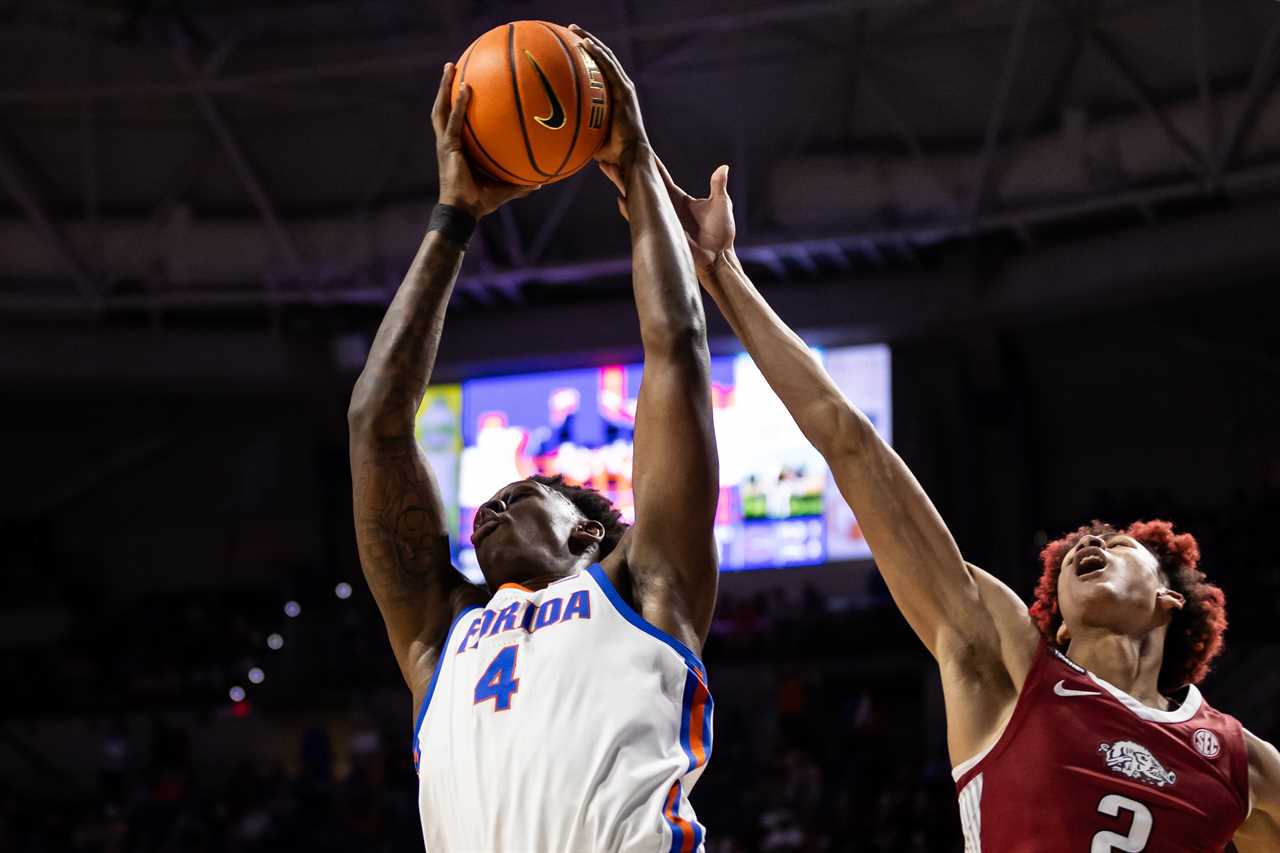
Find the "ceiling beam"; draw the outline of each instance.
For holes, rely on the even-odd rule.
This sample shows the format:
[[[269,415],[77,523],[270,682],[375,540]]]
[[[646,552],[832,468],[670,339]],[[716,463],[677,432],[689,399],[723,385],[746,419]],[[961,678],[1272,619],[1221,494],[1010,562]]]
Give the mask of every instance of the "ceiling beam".
[[[81,257],[77,250],[48,212],[30,176],[20,163],[17,155],[0,132],[0,181],[47,245],[88,305],[99,297],[100,286],[98,278]]]
[[[197,89],[191,94],[204,120],[212,131],[270,233],[292,277],[303,284],[308,280],[307,270],[298,247],[285,228],[261,179],[247,157],[242,143],[211,96],[207,92]],[[188,81],[200,79],[190,55],[190,46],[175,29],[174,58]]]
[[[987,213],[972,219],[964,214],[889,228],[873,228],[820,235],[807,239],[778,235],[742,241],[738,251],[743,260],[790,257],[799,251],[820,252],[832,241],[848,252],[858,253],[868,241],[882,244],[931,243],[981,232],[1033,227],[1069,221],[1107,211],[1121,210],[1204,196],[1206,187],[1198,180],[1184,180],[1156,186]],[[367,271],[356,271],[349,280],[334,280],[325,287],[282,287],[271,289],[244,286],[249,282],[227,281],[227,288],[201,287],[104,296],[100,309],[195,308],[246,305],[298,305],[387,304],[401,274],[388,271],[385,286],[360,284],[368,280]],[[483,252],[484,229],[479,229],[472,248],[480,269],[464,268],[455,292],[480,293],[491,287],[508,288],[535,281],[554,284],[589,287],[602,279],[629,274],[632,260],[624,256],[514,268],[498,268],[489,263]],[[81,313],[87,308],[81,300],[38,294],[15,294],[0,297],[0,314]],[[1225,173],[1221,187],[1226,190],[1280,190],[1280,162]]]
[[[983,209],[989,192],[992,170],[996,148],[1008,109],[1026,36],[1035,7],[1035,0],[1022,0],[1015,23],[1012,30],[996,95],[989,114],[982,145],[976,165],[969,208],[969,217],[976,217]]]
[[[1136,65],[1127,57],[1115,40],[1096,26],[1090,29],[1089,38],[1101,55],[1114,69],[1129,88],[1144,111],[1157,122],[1166,135],[1183,156],[1192,174],[1209,182],[1211,171],[1208,163],[1209,157],[1198,149],[1169,118],[1168,114],[1159,104],[1149,84],[1145,81]]]
[[[872,103],[876,106],[894,129],[921,170],[936,186],[943,196],[951,200],[957,213],[961,210],[962,203],[956,188],[946,183],[925,150],[919,137],[906,122],[886,95],[878,80],[877,73],[869,62],[863,69],[861,80],[871,98]]]
[[[566,217],[585,183],[586,168],[568,179],[557,190],[552,208],[542,219],[541,225],[529,245],[526,255],[528,263],[536,264],[542,259],[554,238],[559,227]]]
[[[217,96],[259,91],[263,88],[368,77],[400,76],[416,78],[422,70],[437,73],[442,62],[456,58],[460,49],[457,38],[413,37],[399,40],[397,44],[369,45],[380,50],[368,58],[330,62],[316,62],[220,76],[198,76],[172,81],[145,80],[41,89],[17,88],[0,91],[0,103],[42,103],[86,99],[134,99],[188,97],[200,93]],[[722,14],[694,16],[645,24],[601,28],[593,32],[608,43],[668,41],[688,35],[701,38],[791,23],[800,23],[847,17],[852,7],[872,5],[866,0],[853,4],[845,0],[814,0],[810,2],[779,4]],[[883,6],[900,0],[878,0]]]
[[[1217,116],[1210,77],[1204,0],[1192,0],[1192,30],[1191,37],[1194,44],[1194,54],[1198,95],[1201,103],[1205,159],[1211,184],[1216,185],[1222,167],[1217,157],[1218,145]]]
[[[1036,248],[1009,260],[985,289],[973,289],[967,270],[832,276],[811,282],[761,283],[761,290],[777,312],[806,337],[830,345],[910,338],[989,323],[1028,322],[1219,288],[1223,282],[1261,280],[1280,273],[1280,245],[1275,240],[1272,204],[1220,211],[1186,220],[1120,230],[1068,245]],[[277,336],[267,332],[87,330],[70,337],[58,329],[18,331],[0,336],[0,380],[10,385],[128,384],[268,390],[347,381],[359,367],[359,350],[373,330],[371,323],[354,347],[327,336]],[[522,306],[517,310],[481,310],[453,314],[446,323],[437,375],[441,381],[517,368],[561,367],[589,360],[631,358],[639,353],[640,339],[630,295],[618,294],[559,305]],[[714,352],[740,351],[721,315],[709,305],[708,324]],[[536,330],[573,329],[569,338]]]
[[[1242,106],[1223,148],[1218,157],[1218,168],[1221,172],[1229,169],[1239,151],[1243,149],[1264,108],[1266,101],[1280,76],[1280,13],[1273,13],[1273,21],[1254,65],[1246,99]]]

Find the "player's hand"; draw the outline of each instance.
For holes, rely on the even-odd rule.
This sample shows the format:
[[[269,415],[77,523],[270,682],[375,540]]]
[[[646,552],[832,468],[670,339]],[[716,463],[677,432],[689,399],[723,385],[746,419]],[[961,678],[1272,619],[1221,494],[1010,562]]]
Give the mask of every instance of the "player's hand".
[[[647,145],[648,141],[641,114],[635,87],[611,49],[597,38],[575,24],[570,26],[571,31],[583,39],[582,46],[599,67],[607,82],[611,104],[611,114],[609,134],[604,143],[594,156],[596,160],[621,166],[635,151],[638,146]]]
[[[727,192],[728,165],[720,165],[711,176],[708,198],[693,198],[674,182],[660,158],[657,163],[669,196],[682,226],[697,269],[701,270],[712,266],[720,254],[733,248],[736,231],[732,202]],[[621,172],[617,166],[602,162],[600,168],[619,191],[618,206],[623,217],[630,219],[626,203],[626,191]]]
[[[456,68],[452,63],[447,63],[444,68],[439,90],[432,111],[432,124],[436,135],[439,182],[439,202],[464,209],[478,220],[512,199],[526,196],[538,187],[520,186],[496,181],[477,174],[473,171],[463,151],[461,135],[472,87],[464,83],[460,88],[458,98],[451,104],[451,89]]]

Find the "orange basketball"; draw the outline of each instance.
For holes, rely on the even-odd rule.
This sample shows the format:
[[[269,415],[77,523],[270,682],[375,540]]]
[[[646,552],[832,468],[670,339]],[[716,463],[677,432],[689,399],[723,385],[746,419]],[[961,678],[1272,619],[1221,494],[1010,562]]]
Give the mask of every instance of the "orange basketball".
[[[455,98],[463,81],[473,87],[462,138],[471,163],[498,180],[521,185],[539,185],[565,179],[586,165],[605,140],[609,125],[609,100],[605,78],[590,55],[578,46],[583,40],[566,28],[549,22],[525,20],[509,23],[486,32],[473,42],[458,60],[452,93]]]

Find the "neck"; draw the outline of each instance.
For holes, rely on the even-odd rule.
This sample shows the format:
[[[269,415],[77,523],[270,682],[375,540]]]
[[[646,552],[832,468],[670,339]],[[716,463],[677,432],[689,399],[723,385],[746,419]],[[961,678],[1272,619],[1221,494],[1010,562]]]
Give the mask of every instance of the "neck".
[[[560,572],[556,573],[550,573],[522,579],[515,582],[531,590],[539,590],[544,588],[555,581],[563,579],[574,572]]]
[[[1104,630],[1084,630],[1072,636],[1066,653],[1072,660],[1149,707],[1167,711],[1171,703],[1159,692],[1158,681],[1163,659],[1165,629],[1161,628],[1139,637],[1128,636]]]
[[[524,565],[502,573],[497,578],[486,573],[486,581],[490,589],[496,591],[503,583],[514,583],[532,590],[539,590],[554,582],[573,575],[588,568],[593,562],[587,554],[565,565]]]

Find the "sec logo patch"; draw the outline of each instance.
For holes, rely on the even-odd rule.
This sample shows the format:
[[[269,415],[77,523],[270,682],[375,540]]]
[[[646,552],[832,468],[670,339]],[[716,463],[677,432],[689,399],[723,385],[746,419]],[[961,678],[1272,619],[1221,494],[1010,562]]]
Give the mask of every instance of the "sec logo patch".
[[[1221,747],[1220,742],[1215,733],[1207,729],[1198,729],[1193,734],[1192,740],[1194,746],[1199,753],[1203,756],[1210,759],[1215,758],[1221,753]]]

